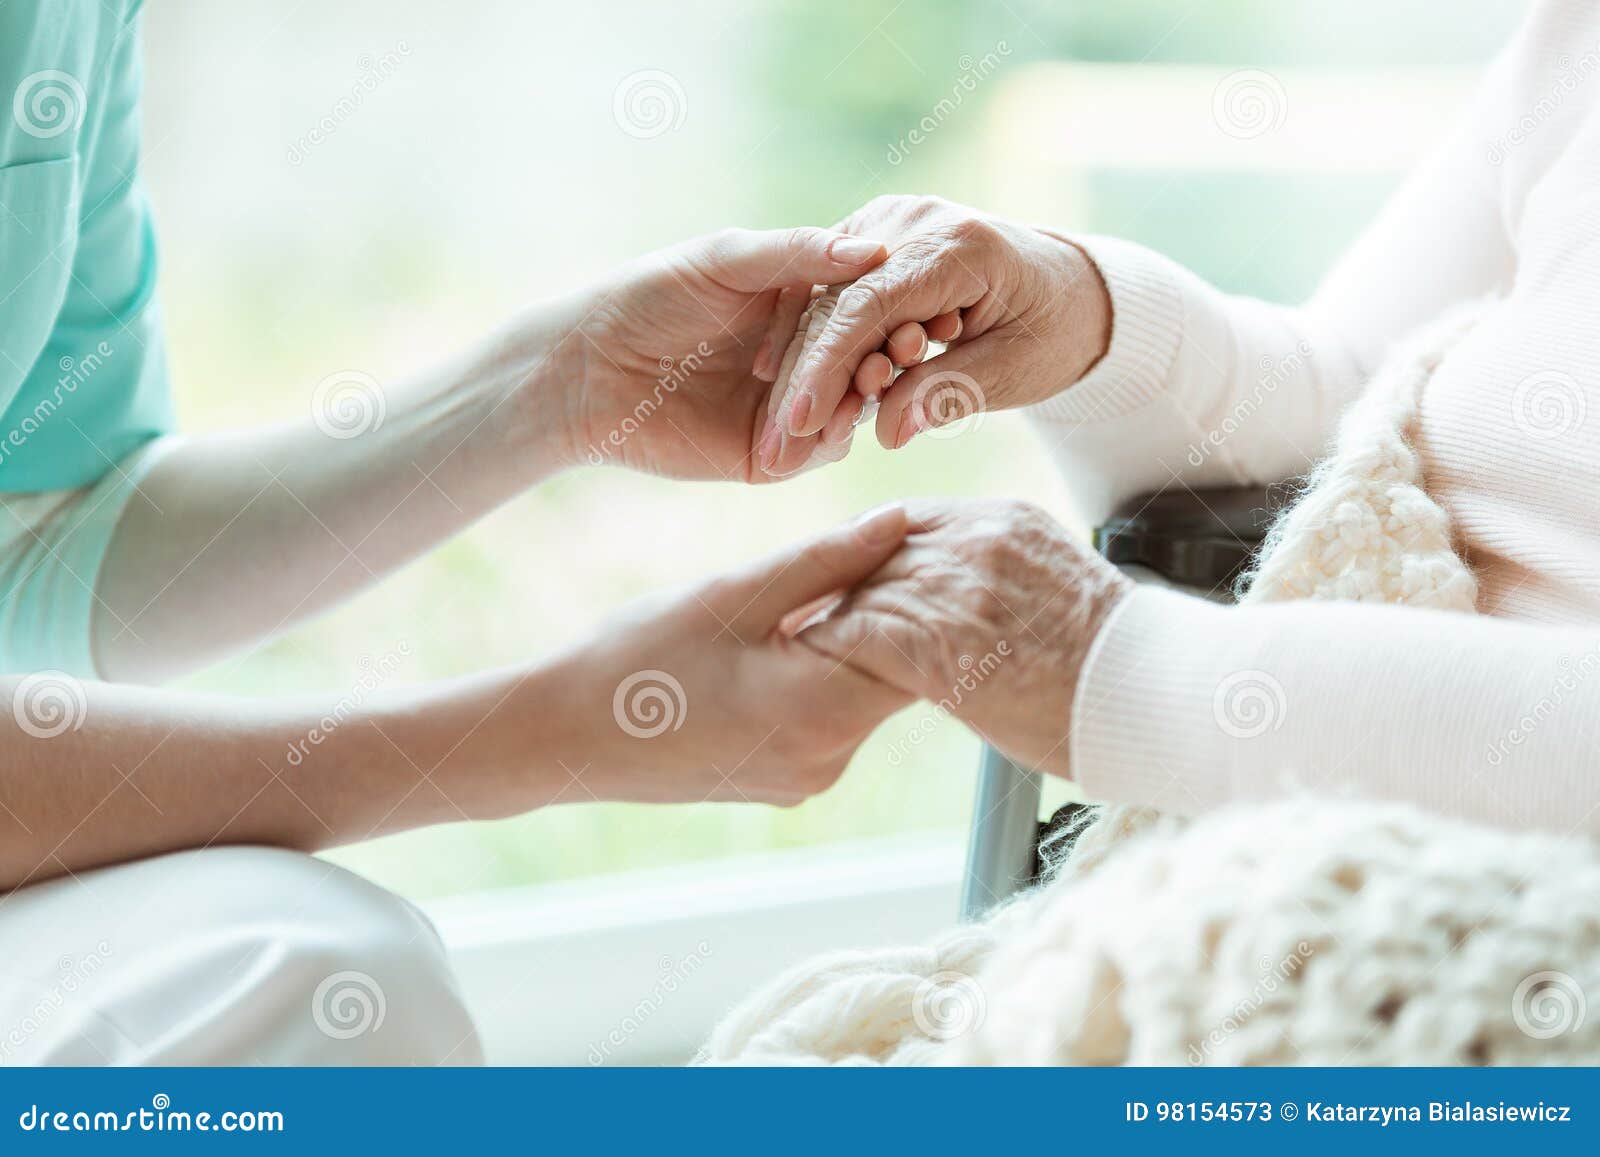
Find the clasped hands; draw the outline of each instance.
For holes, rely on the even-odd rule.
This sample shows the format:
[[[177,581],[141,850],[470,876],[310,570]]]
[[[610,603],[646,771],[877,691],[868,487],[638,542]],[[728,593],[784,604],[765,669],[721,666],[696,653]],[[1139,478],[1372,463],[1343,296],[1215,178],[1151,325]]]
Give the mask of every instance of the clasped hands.
[[[832,784],[866,735],[890,713],[919,698],[954,705],[956,715],[1019,761],[1066,776],[1072,698],[1089,647],[1127,582],[1040,510],[1018,502],[920,500],[894,504],[739,571],[630,607],[568,658],[565,711],[586,739],[584,786],[596,798],[797,802]],[[832,230],[729,231],[645,258],[575,305],[584,390],[562,402],[572,461],[611,462],[674,477],[768,481],[843,458],[861,418],[875,407],[877,437],[896,450],[920,432],[973,410],[1028,406],[1072,385],[1105,352],[1110,332],[1110,301],[1090,260],[1066,239],[936,200],[893,196],[874,201]],[[957,405],[942,406],[939,386],[959,382]]]

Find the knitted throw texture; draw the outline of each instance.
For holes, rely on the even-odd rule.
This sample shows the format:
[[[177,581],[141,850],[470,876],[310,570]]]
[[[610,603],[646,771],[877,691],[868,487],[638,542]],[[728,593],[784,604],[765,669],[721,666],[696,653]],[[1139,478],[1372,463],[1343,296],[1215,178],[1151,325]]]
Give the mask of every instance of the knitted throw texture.
[[[1591,840],[1492,830],[1400,806],[1323,797],[1229,806],[1188,822],[1132,808],[1105,806],[1041,883],[979,924],[954,927],[923,947],[834,953],[800,964],[746,999],[717,1026],[700,1059],[710,1064],[1600,1064],[1600,1009],[1587,1009],[1587,996],[1600,997],[1600,852]],[[1472,614],[1476,582],[1451,545],[1449,518],[1424,491],[1420,460],[1410,444],[1422,389],[1445,352],[1473,323],[1476,307],[1439,320],[1394,354],[1342,420],[1333,450],[1271,533],[1243,600],[1332,599],[1385,602]]]

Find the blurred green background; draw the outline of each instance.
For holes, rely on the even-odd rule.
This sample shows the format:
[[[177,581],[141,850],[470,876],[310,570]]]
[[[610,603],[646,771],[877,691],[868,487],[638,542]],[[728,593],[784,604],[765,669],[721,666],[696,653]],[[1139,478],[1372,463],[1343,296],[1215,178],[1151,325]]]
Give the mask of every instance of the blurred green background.
[[[460,345],[527,299],[562,291],[637,253],[725,225],[828,224],[878,193],[927,192],[1062,227],[1120,233],[1166,251],[1232,290],[1290,299],[1306,292],[1399,176],[1381,116],[1341,148],[1376,161],[1307,171],[1281,154],[1319,84],[1372,94],[1405,83],[1452,94],[1510,34],[1521,5],[1485,0],[1090,3],[841,0],[771,3],[438,3],[419,0],[288,6],[192,0],[147,7],[147,169],[162,229],[166,303],[181,416],[191,431],[305,415],[315,383],[343,368],[394,380]],[[404,651],[393,685],[523,660],[567,641],[632,596],[719,570],[897,495],[1023,495],[1070,516],[1070,502],[1025,428],[1011,416],[993,416],[970,434],[885,455],[865,436],[845,465],[772,489],[674,484],[597,469],[568,475],[513,503],[367,596],[190,683],[244,694],[350,693],[379,658]],[[729,805],[663,808],[571,804],[507,822],[431,829],[339,851],[333,858],[416,897],[966,823],[977,744],[948,721],[897,767],[889,756],[926,714],[916,707],[880,728],[837,789],[792,812]],[[1263,70],[1281,84],[1281,126],[1244,142],[1211,123],[1210,94],[1238,69]],[[643,69],[668,73],[671,127],[655,136],[626,131],[613,106],[620,84]],[[1141,129],[1115,149],[1082,125],[1131,118]],[[926,117],[935,125],[920,145],[898,148]],[[1197,109],[1208,118],[1201,133],[1175,114]]]

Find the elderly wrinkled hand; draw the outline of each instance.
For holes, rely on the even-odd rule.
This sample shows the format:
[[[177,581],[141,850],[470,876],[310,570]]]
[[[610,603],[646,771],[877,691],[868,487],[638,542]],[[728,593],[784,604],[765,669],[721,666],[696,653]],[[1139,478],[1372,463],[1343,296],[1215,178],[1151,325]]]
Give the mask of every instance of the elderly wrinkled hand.
[[[866,404],[877,401],[876,430],[882,446],[898,449],[918,433],[986,409],[1012,408],[1044,400],[1077,381],[1108,349],[1112,306],[1096,267],[1077,246],[1039,229],[1006,221],[934,197],[879,197],[840,223],[840,230],[883,242],[891,253],[886,261],[846,284],[837,284],[819,298],[812,289],[785,289],[768,325],[767,348],[781,351],[798,342],[785,367],[763,362],[757,374],[774,382],[768,407],[778,415],[776,432],[758,444],[758,463],[769,475],[780,476],[803,467],[817,444],[841,438]],[[930,339],[948,347],[929,358]],[[810,333],[796,325],[809,308]]]
[[[1074,541],[1062,527],[1039,508],[1015,501],[938,501],[907,504],[911,530],[899,551],[820,620],[798,625],[797,640],[912,696],[939,703],[1015,759],[1062,776],[1069,775],[1069,737],[1075,691],[1093,641],[1132,583],[1097,555]]]

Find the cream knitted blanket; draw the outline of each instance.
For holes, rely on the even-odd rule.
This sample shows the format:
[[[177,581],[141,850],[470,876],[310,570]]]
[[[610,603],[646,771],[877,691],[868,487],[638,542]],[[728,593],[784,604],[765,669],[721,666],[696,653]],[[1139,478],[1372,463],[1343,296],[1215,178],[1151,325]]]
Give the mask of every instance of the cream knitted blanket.
[[[1600,992],[1600,850],[1588,840],[1490,830],[1391,805],[1297,797],[1277,804],[1229,807],[1188,823],[1126,808],[1105,808],[1044,882],[978,925],[955,927],[924,947],[830,954],[792,969],[741,1003],[715,1031],[701,1058],[712,1064],[1600,1064],[1600,1013],[1588,1016],[1587,995]],[[1244,599],[1256,602],[1301,598],[1382,601],[1463,613],[1474,610],[1475,582],[1451,544],[1448,517],[1425,492],[1419,460],[1410,443],[1422,390],[1438,361],[1477,315],[1475,309],[1441,320],[1396,354],[1342,420],[1333,452],[1273,531]]]

